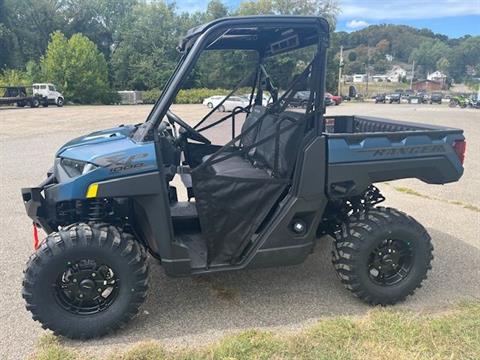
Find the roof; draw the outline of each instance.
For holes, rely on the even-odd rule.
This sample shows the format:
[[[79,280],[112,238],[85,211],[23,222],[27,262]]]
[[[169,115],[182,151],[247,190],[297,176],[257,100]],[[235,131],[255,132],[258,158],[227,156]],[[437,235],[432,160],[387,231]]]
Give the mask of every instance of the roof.
[[[426,79],[422,79],[424,80],[420,80],[413,82],[413,84],[426,83],[431,83],[435,84],[442,85],[442,83],[437,81]]]
[[[329,28],[328,22],[323,18],[315,16],[269,16],[256,16],[234,17],[221,18],[188,30],[184,38],[180,41],[179,50],[184,51],[189,49],[201,35],[211,31],[215,34],[213,40],[208,47],[209,50],[220,49],[233,49],[252,50],[268,52],[274,52],[277,47],[281,53],[287,43],[288,50],[299,48],[315,44],[320,37],[328,42]]]

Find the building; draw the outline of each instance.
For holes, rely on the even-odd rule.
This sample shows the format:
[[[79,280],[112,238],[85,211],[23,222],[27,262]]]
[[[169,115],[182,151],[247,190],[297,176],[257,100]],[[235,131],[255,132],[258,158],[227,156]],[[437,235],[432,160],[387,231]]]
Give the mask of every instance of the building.
[[[367,82],[367,75],[365,74],[354,74],[353,77],[353,82],[356,83],[362,83]]]
[[[374,82],[388,82],[390,81],[388,75],[384,74],[376,74],[378,75],[373,75],[373,77],[372,77]]]
[[[447,76],[441,72],[440,71],[436,71],[432,73],[427,75],[427,80],[435,81],[444,84],[446,83]]]
[[[391,70],[386,73],[388,81],[393,82],[400,82],[402,78],[406,77],[407,75],[407,71],[400,66],[398,65],[394,65]]]
[[[430,92],[444,90],[445,88],[445,84],[437,81],[430,80],[426,79],[428,80],[423,80],[417,81],[412,84],[412,89],[416,91],[420,91],[421,90]]]
[[[117,92],[120,97],[120,103],[124,105],[132,105],[141,104],[143,103],[142,98],[142,93],[139,91],[119,91]]]

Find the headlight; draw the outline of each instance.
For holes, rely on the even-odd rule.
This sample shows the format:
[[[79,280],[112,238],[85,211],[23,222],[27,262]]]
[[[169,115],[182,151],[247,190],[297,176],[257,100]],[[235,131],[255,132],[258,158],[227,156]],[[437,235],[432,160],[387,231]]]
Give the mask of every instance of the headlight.
[[[60,163],[62,167],[68,175],[68,176],[72,177],[76,177],[87,173],[97,168],[97,166],[93,164],[87,162],[76,160],[65,158],[61,158]]]

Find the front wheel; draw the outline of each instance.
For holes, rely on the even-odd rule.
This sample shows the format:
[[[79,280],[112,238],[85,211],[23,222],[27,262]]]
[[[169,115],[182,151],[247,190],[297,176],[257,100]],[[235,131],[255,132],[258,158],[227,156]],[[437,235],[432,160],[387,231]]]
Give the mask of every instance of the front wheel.
[[[333,247],[333,264],[342,283],[356,296],[368,303],[385,305],[394,304],[403,300],[421,286],[422,281],[427,278],[427,273],[431,266],[433,248],[430,237],[424,227],[411,217],[397,210],[391,208],[377,207],[350,218],[336,234],[336,240]]]
[[[28,261],[24,276],[22,295],[26,302],[27,310],[31,311],[34,320],[39,321],[43,327],[53,330],[55,334],[78,339],[97,337],[113,331],[127,323],[138,311],[145,298],[147,289],[148,273],[147,257],[145,249],[129,234],[121,232],[117,227],[105,225],[74,224],[48,236]]]

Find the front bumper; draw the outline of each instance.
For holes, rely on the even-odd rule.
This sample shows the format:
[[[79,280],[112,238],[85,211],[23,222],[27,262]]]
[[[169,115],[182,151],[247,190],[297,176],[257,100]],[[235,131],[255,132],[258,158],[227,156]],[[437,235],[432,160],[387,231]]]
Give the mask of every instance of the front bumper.
[[[46,201],[42,194],[43,189],[44,190],[45,186],[52,183],[54,179],[52,173],[48,178],[37,187],[29,188],[21,188],[22,197],[25,207],[28,216],[32,219],[35,224],[39,226],[48,233],[52,233],[53,229],[48,220],[50,211]]]

